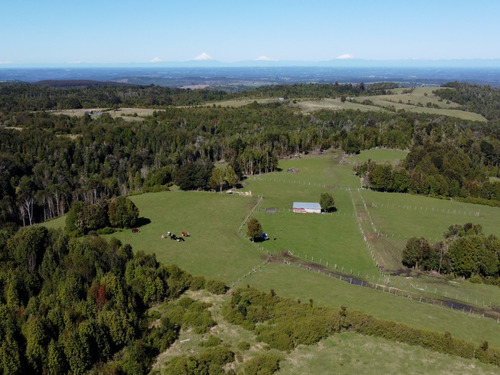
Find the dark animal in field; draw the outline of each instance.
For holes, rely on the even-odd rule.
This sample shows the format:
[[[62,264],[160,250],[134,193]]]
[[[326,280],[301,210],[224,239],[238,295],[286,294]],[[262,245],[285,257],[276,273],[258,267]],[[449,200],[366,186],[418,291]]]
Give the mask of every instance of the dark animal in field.
[[[140,232],[138,228],[133,228],[131,229],[132,233],[139,233]]]
[[[187,237],[189,237],[190,236],[188,232],[184,232],[183,230],[182,235],[182,236]]]
[[[178,240],[176,241],[180,242],[184,242],[186,240],[184,238],[180,237],[176,239]]]
[[[177,240],[178,237],[174,234],[170,234],[171,241],[172,240]]]

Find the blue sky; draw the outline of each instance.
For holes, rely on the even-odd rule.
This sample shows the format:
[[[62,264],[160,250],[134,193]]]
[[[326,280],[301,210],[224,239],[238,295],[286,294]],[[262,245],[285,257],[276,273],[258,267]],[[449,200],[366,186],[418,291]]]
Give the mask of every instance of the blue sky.
[[[205,54],[216,60],[227,62],[262,59],[304,61],[321,61],[351,57],[370,60],[420,59],[500,59],[500,0],[451,0],[397,0],[347,0],[339,1],[308,0],[294,1],[183,0],[170,1],[90,0],[78,2],[74,0],[4,0],[1,5],[0,32],[0,66],[31,65],[59,65],[84,62],[102,64],[145,63],[153,61],[187,61]]]

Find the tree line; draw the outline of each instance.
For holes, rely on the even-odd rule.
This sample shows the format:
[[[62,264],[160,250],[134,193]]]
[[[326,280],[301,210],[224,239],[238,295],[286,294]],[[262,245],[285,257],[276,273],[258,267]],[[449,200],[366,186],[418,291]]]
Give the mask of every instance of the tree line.
[[[500,276],[500,239],[493,235],[486,236],[483,232],[481,225],[467,223],[463,225],[451,225],[443,235],[443,240],[433,244],[428,242],[425,238],[419,238],[413,237],[408,240],[402,254],[402,263],[407,267],[425,271],[436,271],[443,274],[453,274],[458,277],[470,278],[477,277],[489,283],[499,284]]]
[[[490,181],[490,177],[495,177],[499,176],[500,154],[500,140],[494,136],[490,135],[482,137],[461,137],[449,139],[428,139],[422,144],[414,144],[411,148],[409,153],[400,165],[380,164],[370,161],[356,165],[354,169],[357,175],[362,176],[365,186],[374,190],[394,192],[410,193],[434,196],[461,198],[476,203],[500,205],[500,181]]]

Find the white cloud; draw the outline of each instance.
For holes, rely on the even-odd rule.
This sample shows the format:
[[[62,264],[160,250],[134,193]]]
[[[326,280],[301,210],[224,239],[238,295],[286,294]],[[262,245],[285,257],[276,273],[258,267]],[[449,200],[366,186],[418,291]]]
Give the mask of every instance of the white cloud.
[[[162,61],[162,59],[158,57],[153,58],[150,62],[151,63],[157,63]]]
[[[4,65],[13,64],[13,62],[11,61],[0,61],[0,65]]]
[[[277,61],[267,56],[260,56],[255,59],[257,61]]]
[[[209,55],[207,53],[203,52],[203,53],[193,59],[194,60],[200,61],[213,60],[213,58]]]
[[[353,55],[349,54],[343,54],[339,56],[337,56],[337,59],[343,59],[341,60],[348,59],[354,59],[355,57]]]

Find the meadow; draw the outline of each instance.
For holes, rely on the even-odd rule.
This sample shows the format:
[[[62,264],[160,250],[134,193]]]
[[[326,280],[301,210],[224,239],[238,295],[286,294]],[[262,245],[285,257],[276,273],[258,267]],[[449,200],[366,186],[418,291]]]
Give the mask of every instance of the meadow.
[[[88,109],[72,109],[52,111],[50,112],[52,113],[60,115],[76,116],[80,117],[84,116],[87,111],[93,111],[92,117],[95,118],[98,116],[98,112],[107,113],[113,118],[122,118],[127,121],[143,121],[146,116],[151,116],[156,109],[138,108],[121,108],[117,109],[101,108],[90,108]]]
[[[448,226],[469,221],[483,225],[485,233],[499,235],[500,211],[496,208],[412,195],[383,193],[360,189],[360,180],[353,174],[352,167],[357,162],[369,159],[395,163],[406,155],[403,150],[368,150],[355,157],[345,158],[340,151],[332,151],[279,161],[280,172],[251,176],[243,181],[243,191],[252,191],[252,197],[220,193],[171,191],[130,196],[139,208],[144,221],[139,234],[126,230],[109,235],[132,245],[135,251],[154,252],[159,261],[176,264],[194,274],[212,278],[220,278],[232,287],[254,286],[263,290],[274,289],[279,295],[304,301],[312,299],[316,305],[335,306],[344,305],[386,319],[440,332],[449,331],[452,336],[480,343],[486,339],[492,346],[500,347],[497,321],[464,311],[458,311],[406,297],[410,293],[457,300],[477,306],[500,306],[500,288],[440,277],[414,274],[410,277],[389,275],[390,271],[400,269],[400,255],[408,236],[424,236],[431,240],[439,238]],[[331,192],[335,199],[337,212],[325,214],[298,214],[291,212],[293,201],[318,202],[321,192]],[[304,266],[304,264],[316,264],[347,276],[351,275],[381,285],[376,289],[353,285]],[[253,215],[260,221],[272,240],[258,243],[251,243],[246,236],[246,220]],[[182,243],[160,238],[169,231],[177,234],[187,230],[192,235]],[[282,252],[293,255],[299,261],[285,264]],[[388,293],[389,287],[399,289],[399,296]],[[63,225],[62,218],[47,224],[52,226]],[[386,266],[383,273],[376,267],[377,263]]]
[[[448,116],[473,121],[478,121],[485,122],[486,120],[482,115],[472,112],[461,110],[459,104],[448,101],[443,101],[432,92],[437,89],[430,87],[419,87],[410,89],[401,88],[390,90],[388,94],[384,95],[370,95],[357,97],[343,101],[339,98],[326,98],[318,100],[310,100],[306,99],[300,100],[294,105],[307,113],[323,109],[334,110],[386,111],[406,111],[418,113],[423,113]]]

